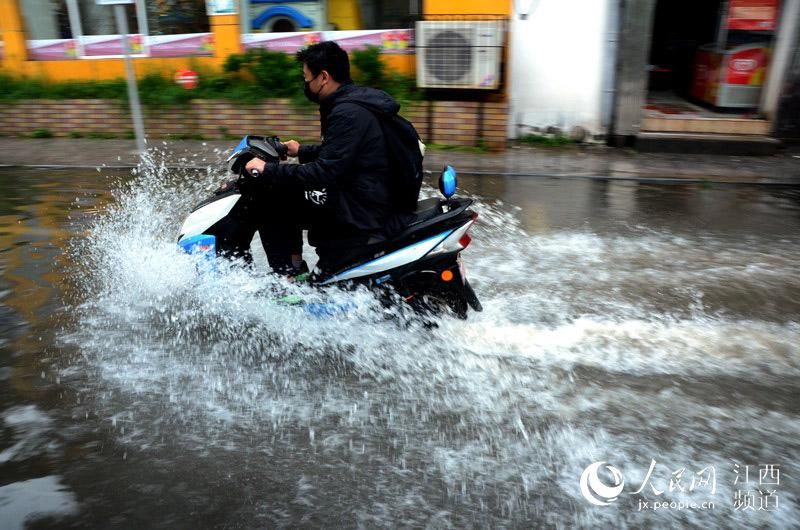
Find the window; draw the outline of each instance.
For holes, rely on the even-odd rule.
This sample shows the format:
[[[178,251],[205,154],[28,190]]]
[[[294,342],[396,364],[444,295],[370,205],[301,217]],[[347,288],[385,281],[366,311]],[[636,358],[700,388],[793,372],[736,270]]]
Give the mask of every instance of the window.
[[[72,34],[66,0],[22,0],[21,7],[25,16],[24,21],[28,39],[44,40],[49,39],[65,39],[72,38]]]
[[[240,0],[240,7],[242,15],[243,33],[271,33],[313,31],[405,29],[413,27],[413,23],[421,18],[421,0]]]
[[[119,55],[123,53],[117,27],[115,14],[116,6],[97,5],[96,0],[19,0],[27,34],[29,57],[34,60],[67,59]],[[194,55],[208,56],[213,54],[213,36],[209,34],[209,22],[206,10],[206,0],[135,0],[135,3],[122,5],[128,23],[128,33],[132,35],[132,50],[134,54],[164,57]]]
[[[202,33],[210,31],[205,0],[156,0],[145,2],[148,30],[148,35],[166,35],[179,34]]]
[[[239,0],[242,17],[242,38],[245,49],[264,48],[292,53],[305,46],[324,40],[334,40],[348,52],[368,46],[380,47],[383,53],[398,54],[412,53],[414,21],[421,19],[422,0]]]
[[[80,17],[81,29],[83,35],[114,35],[118,33],[116,21],[114,12],[117,7],[97,5],[96,0],[77,0],[78,10]],[[132,34],[139,34],[139,29],[136,14],[136,8],[134,4],[122,5],[124,9],[128,25],[128,32]]]

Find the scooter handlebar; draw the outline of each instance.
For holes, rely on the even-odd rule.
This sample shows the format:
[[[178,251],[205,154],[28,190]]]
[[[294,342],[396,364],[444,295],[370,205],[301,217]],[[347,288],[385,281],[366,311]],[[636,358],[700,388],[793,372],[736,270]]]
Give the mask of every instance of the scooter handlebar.
[[[281,143],[279,139],[276,136],[274,146],[280,158],[281,159],[285,159],[288,155],[288,148],[285,144]]]

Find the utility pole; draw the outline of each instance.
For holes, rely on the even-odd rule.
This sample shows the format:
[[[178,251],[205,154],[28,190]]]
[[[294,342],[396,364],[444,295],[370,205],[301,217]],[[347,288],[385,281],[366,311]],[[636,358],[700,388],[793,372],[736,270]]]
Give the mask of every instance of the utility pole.
[[[137,146],[137,150],[140,155],[144,153],[146,148],[145,143],[145,135],[141,108],[138,91],[136,78],[131,57],[131,49],[128,32],[128,26],[123,5],[128,4],[133,4],[135,0],[96,0],[97,5],[113,5],[114,9],[118,32],[122,39],[126,72],[128,93],[130,106]]]

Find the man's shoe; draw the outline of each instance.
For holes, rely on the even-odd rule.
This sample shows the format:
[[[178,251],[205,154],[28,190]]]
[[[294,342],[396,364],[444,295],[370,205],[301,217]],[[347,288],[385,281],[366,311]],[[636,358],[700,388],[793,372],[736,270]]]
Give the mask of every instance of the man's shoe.
[[[303,281],[309,276],[309,269],[306,262],[302,261],[299,267],[290,266],[292,265],[272,269],[274,273],[286,277],[290,281]]]
[[[306,281],[310,277],[309,270],[307,263],[303,260],[299,267],[292,267],[292,272],[288,276],[288,280],[291,282],[299,282]]]

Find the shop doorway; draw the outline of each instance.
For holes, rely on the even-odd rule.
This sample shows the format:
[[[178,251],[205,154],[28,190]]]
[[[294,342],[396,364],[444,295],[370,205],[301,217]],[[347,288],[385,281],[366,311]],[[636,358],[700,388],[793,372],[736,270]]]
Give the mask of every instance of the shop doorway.
[[[778,0],[657,0],[653,18],[652,38],[648,63],[648,87],[641,124],[641,132],[687,133],[700,134],[767,135],[771,127],[761,112],[761,90],[766,78],[777,22]]]

